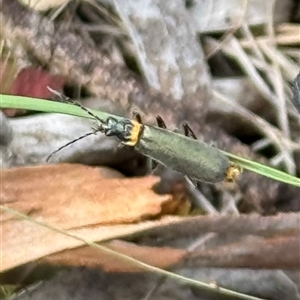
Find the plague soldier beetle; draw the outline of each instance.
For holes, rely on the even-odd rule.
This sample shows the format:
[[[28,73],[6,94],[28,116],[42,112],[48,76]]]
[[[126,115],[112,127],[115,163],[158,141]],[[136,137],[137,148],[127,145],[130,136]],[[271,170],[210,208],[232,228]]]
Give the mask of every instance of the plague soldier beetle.
[[[187,123],[183,125],[185,135],[167,129],[165,123],[159,115],[157,121],[158,126],[151,126],[142,124],[140,115],[136,113],[133,119],[125,118],[117,119],[113,117],[109,117],[105,120],[101,119],[79,103],[67,98],[67,101],[72,103],[78,106],[99,122],[96,128],[91,132],[61,147],[52,153],[47,159],[47,161],[57,152],[71,144],[87,136],[101,132],[108,136],[114,136],[118,138],[122,144],[132,147],[142,154],[168,167],[185,175],[192,180],[210,183],[216,183],[224,180],[232,182],[240,172],[238,167],[232,165],[227,157],[217,148],[201,141],[197,140],[195,135]],[[56,93],[61,97],[63,95]]]

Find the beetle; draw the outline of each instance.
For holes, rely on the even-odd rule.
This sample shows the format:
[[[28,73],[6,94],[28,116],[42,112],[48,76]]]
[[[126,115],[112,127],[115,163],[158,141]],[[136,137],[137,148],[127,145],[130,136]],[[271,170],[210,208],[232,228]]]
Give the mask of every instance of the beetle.
[[[96,128],[91,132],[61,147],[50,155],[47,160],[55,153],[78,140],[83,138],[89,135],[101,132],[108,136],[114,136],[118,138],[123,145],[132,147],[142,154],[172,169],[181,173],[194,180],[209,183],[216,183],[224,180],[232,182],[239,173],[239,169],[230,163],[229,159],[217,148],[208,144],[198,140],[188,124],[184,124],[184,135],[167,129],[163,119],[158,115],[157,122],[158,126],[151,126],[143,124],[140,116],[137,112],[132,119],[126,118],[117,119],[113,117],[109,117],[105,120],[101,119],[86,108],[80,104],[70,99],[67,100],[80,107],[99,122]]]
[[[108,136],[115,136],[119,138],[121,142],[125,145],[134,147],[140,153],[195,180],[210,183],[215,183],[224,180],[230,167],[230,163],[227,157],[218,149],[208,144],[178,133],[171,131],[167,129],[153,126],[144,125],[135,119],[125,119],[117,120],[110,117],[105,124],[101,124],[99,130]]]

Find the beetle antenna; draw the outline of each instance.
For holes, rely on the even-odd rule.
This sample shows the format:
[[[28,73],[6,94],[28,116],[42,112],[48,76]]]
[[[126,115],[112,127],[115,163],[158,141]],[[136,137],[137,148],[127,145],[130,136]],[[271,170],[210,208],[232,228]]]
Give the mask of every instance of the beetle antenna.
[[[96,129],[92,132],[90,132],[79,137],[73,140],[62,146],[53,152],[47,157],[46,162],[50,162],[49,161],[53,155],[65,148],[78,141],[82,139],[84,139],[84,138],[96,133],[96,132],[101,130],[98,129]]]
[[[47,89],[55,95],[57,96],[63,101],[67,103],[72,103],[74,105],[78,106],[80,108],[92,117],[97,120],[101,123],[105,123],[104,120],[101,119],[87,108],[80,104],[79,102],[75,101],[72,99],[57,91],[53,89],[48,86],[47,85]]]

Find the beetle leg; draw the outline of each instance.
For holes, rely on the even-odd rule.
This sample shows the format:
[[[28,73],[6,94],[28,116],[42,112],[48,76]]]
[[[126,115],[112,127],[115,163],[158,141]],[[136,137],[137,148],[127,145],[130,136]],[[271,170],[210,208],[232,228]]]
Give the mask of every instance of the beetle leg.
[[[156,115],[156,119],[158,127],[161,128],[166,129],[167,127],[164,121],[161,116],[158,115],[157,117]]]
[[[183,123],[182,125],[184,130],[184,135],[188,137],[192,137],[193,139],[197,139],[197,138],[193,131],[187,123]]]
[[[132,113],[131,119],[133,119],[139,123],[142,124],[142,118],[140,114],[137,110],[134,110]]]

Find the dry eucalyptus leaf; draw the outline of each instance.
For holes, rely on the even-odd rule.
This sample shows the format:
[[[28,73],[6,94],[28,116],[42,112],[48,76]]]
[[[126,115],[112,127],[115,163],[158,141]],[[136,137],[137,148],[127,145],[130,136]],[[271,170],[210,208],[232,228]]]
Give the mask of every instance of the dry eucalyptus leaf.
[[[60,265],[77,266],[83,266],[93,268],[100,268],[109,272],[136,272],[141,270],[137,267],[132,265],[119,259],[87,246],[83,246],[75,249],[67,250],[54,254],[44,258],[43,262]],[[179,263],[183,259],[187,252],[186,250],[167,247],[159,247],[141,246],[131,243],[119,240],[114,240],[103,245],[118,252],[132,257],[147,264],[164,269]]]
[[[76,239],[69,237],[33,223],[23,220],[12,220],[1,224],[2,237],[1,260],[2,262],[0,272],[7,271],[23,264],[28,263],[65,250],[79,247],[84,245],[85,243]],[[96,225],[92,227],[83,227],[79,229],[69,229],[68,233],[75,235],[86,240],[98,242],[123,237],[141,232],[147,230],[180,221],[179,217],[166,217],[157,221],[146,221],[141,223],[113,225]]]
[[[127,179],[102,179],[97,168],[71,164],[60,164],[58,165],[42,165],[34,167],[30,167],[14,168],[2,171],[1,175],[2,185],[1,197],[3,204],[8,204],[10,207],[34,217],[44,218],[54,226],[62,228],[71,228],[97,224],[120,224],[137,222],[142,220],[149,216],[153,217],[162,213],[161,205],[166,203],[172,200],[170,196],[158,196],[152,191],[152,187],[159,179],[154,177]]]
[[[150,217],[155,218],[163,213],[162,206],[173,200],[169,195],[157,195],[152,190],[153,185],[158,181],[157,177],[151,177],[127,179],[103,179],[99,174],[98,169],[79,165],[62,164],[60,165],[48,165],[33,167],[26,167],[9,169],[1,171],[1,204],[25,214],[37,220],[48,224],[91,241],[98,241],[116,238],[122,236],[170,221],[147,222],[135,224]],[[26,220],[20,219],[11,214],[2,211],[1,216],[2,248],[2,260],[1,271],[12,268],[24,263],[32,261],[56,252],[82,245],[82,242],[53,231]]]

